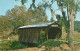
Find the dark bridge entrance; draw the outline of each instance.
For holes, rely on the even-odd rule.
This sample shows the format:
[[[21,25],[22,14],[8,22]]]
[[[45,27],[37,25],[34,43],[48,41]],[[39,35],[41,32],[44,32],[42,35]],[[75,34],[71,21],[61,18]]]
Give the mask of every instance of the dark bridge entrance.
[[[48,39],[53,39],[58,38],[59,39],[60,38],[62,33],[59,27],[51,27],[48,32]]]

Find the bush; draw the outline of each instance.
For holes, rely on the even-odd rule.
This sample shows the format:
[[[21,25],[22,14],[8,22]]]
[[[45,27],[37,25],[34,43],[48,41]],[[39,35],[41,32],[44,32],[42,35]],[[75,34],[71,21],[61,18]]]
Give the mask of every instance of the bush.
[[[60,44],[64,43],[62,41],[54,40],[49,40],[44,42],[40,45],[39,46],[39,47],[44,46],[51,46],[56,47],[60,46]]]
[[[20,49],[25,47],[25,45],[23,45],[18,41],[12,41],[10,45],[10,48],[13,49]]]
[[[4,41],[0,43],[0,48],[1,50],[5,50],[11,48],[9,46],[11,42],[4,42]]]
[[[27,47],[26,46],[21,44],[19,41],[13,40],[15,41],[10,41],[2,42],[0,45],[0,49],[4,50],[15,49],[19,49]]]
[[[80,32],[80,21],[75,21],[74,24],[74,30]]]
[[[46,40],[45,36],[45,32],[41,30],[40,35],[40,43],[44,42]]]
[[[76,30],[79,32],[80,32],[80,27]]]

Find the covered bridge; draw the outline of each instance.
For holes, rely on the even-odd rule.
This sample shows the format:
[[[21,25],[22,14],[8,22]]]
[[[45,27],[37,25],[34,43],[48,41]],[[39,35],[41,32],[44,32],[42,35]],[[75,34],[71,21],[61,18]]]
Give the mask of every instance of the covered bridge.
[[[40,33],[42,29],[45,33],[46,40],[47,39],[51,39],[60,38],[62,33],[62,26],[56,23],[57,22],[52,22],[50,23],[46,23],[40,24],[30,25],[19,27],[18,31],[19,41],[21,42],[34,43],[38,43],[40,38]]]

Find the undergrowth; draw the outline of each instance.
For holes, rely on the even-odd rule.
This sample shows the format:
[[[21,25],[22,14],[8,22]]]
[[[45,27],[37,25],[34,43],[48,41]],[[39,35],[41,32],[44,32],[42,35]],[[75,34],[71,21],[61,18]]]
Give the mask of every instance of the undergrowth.
[[[64,42],[57,40],[46,40],[48,41],[44,41],[41,45],[40,43],[38,47],[44,46],[48,46],[57,47],[61,46],[59,45],[63,43]]]
[[[15,41],[9,41],[1,43],[0,44],[0,49],[5,50],[15,49],[19,49],[27,47],[28,46],[26,46],[22,44],[18,41],[14,40]]]

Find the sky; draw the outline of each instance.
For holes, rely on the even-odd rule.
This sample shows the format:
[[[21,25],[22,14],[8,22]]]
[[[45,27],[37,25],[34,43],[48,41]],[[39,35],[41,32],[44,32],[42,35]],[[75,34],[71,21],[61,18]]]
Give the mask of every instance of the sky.
[[[0,15],[5,15],[7,11],[13,8],[14,8],[15,5],[21,6],[21,4],[20,0],[17,1],[13,0],[0,0]],[[57,12],[56,9],[58,9],[56,1],[53,5],[53,7],[52,7],[54,10],[55,12],[56,10],[55,14],[60,14],[61,16],[61,11],[57,10]],[[48,20],[50,20],[51,17],[51,13],[49,9],[46,10],[46,15],[48,16]],[[29,0],[28,1],[25,5],[27,9],[31,6],[29,5],[33,2],[30,0]],[[78,12],[76,16],[76,20],[80,21],[80,12]],[[40,0],[36,0],[38,1],[34,3],[38,4],[39,1],[40,3]],[[54,15],[54,19],[57,19],[55,17]]]

